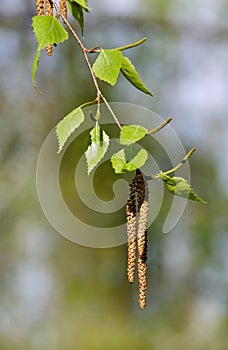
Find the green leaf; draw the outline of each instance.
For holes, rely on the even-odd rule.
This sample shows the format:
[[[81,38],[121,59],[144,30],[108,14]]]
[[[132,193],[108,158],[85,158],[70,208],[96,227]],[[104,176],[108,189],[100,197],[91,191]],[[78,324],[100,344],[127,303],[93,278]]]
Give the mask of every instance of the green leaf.
[[[71,112],[61,120],[58,124],[56,129],[59,146],[58,150],[58,154],[61,151],[66,141],[75,129],[79,127],[84,120],[84,114],[81,108],[79,107],[78,107]]]
[[[88,174],[92,171],[105,154],[108,148],[109,144],[109,137],[101,128],[97,122],[95,127],[91,130],[90,134],[91,138],[91,143],[87,150],[86,150],[85,154],[87,162],[88,170]]]
[[[120,70],[122,61],[122,54],[120,51],[116,50],[107,50],[109,49],[104,50],[102,49],[99,55],[93,65],[93,71],[98,78],[108,83],[112,86],[116,84]]]
[[[130,125],[128,126],[124,126],[121,128],[120,135],[120,143],[124,145],[129,145],[138,141],[144,137],[148,132],[149,131],[145,128],[139,125]]]
[[[68,6],[69,10],[73,16],[78,22],[79,23],[82,34],[83,37],[84,31],[84,18],[83,7],[78,4],[78,3],[70,1],[68,1]]]
[[[59,21],[53,16],[36,16],[34,17],[33,18],[32,23],[37,41],[38,45],[38,51],[42,50],[43,49],[50,44],[54,44],[55,43],[57,44],[64,41],[64,40],[68,39],[68,34],[67,32]]]
[[[112,167],[114,168],[115,172],[115,173],[120,174],[124,173],[126,171],[130,172],[134,171],[138,169],[144,165],[148,157],[146,150],[142,149],[137,153],[135,157],[128,162],[127,163],[126,156],[126,150],[122,149],[121,150],[114,154],[111,158]]]
[[[130,60],[129,59],[129,58],[123,56],[122,59],[122,61],[121,72],[128,81],[134,86],[138,89],[145,93],[151,95],[149,96],[154,96],[145,86],[142,81],[137,72],[134,66]]]
[[[32,69],[32,73],[31,75],[33,84],[36,88],[35,78],[41,50],[50,44],[57,44],[64,41],[64,40],[68,39],[68,34],[66,31],[56,18],[52,16],[34,16],[32,20],[32,26],[33,26],[38,45],[37,51],[33,61]]]
[[[84,153],[86,151],[91,144],[91,138],[90,134],[87,134],[84,140]]]
[[[160,172],[160,177],[166,184],[167,188],[172,194],[177,195],[181,197],[186,198],[190,200],[197,201],[205,204],[208,202],[206,202],[196,195],[193,191],[191,187],[184,178],[178,177],[170,177],[162,172]]]
[[[130,172],[134,171],[134,170],[138,169],[144,165],[148,157],[147,151],[143,149],[141,149],[137,154],[131,161],[126,164],[126,170]]]
[[[113,155],[111,158],[112,167],[114,168],[116,174],[122,174],[126,168],[127,164],[125,157],[125,153],[124,149],[121,149],[121,150],[114,154]]]
[[[37,89],[38,89],[35,82],[35,78],[38,64],[39,63],[40,53],[42,51],[37,50],[37,51],[34,58],[33,62],[31,75],[33,86]]]
[[[78,4],[78,5],[86,11],[87,11],[88,13],[89,9],[87,5],[87,0],[69,0],[68,2],[69,4],[69,2]]]

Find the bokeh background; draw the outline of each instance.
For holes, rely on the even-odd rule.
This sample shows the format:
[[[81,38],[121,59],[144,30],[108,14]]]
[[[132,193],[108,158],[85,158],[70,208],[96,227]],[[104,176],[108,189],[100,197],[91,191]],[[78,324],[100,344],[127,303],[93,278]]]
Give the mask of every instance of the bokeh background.
[[[110,48],[148,37],[146,43],[141,47],[128,52],[145,83],[157,96],[153,99],[136,90],[121,77],[115,88],[100,84],[108,100],[140,104],[165,117],[174,116],[173,126],[187,149],[194,145],[198,149],[190,161],[193,188],[209,203],[205,206],[195,203],[189,203],[184,215],[178,225],[167,235],[160,233],[167,208],[165,204],[150,230],[149,239],[148,306],[143,312],[137,306],[137,286],[128,284],[126,277],[126,245],[110,249],[92,249],[76,245],[59,235],[48,223],[40,207],[36,192],[35,173],[40,148],[48,133],[64,115],[80,104],[94,98],[94,89],[81,54],[72,38],[67,42],[58,46],[52,58],[42,55],[36,79],[44,94],[38,94],[32,87],[30,72],[36,46],[31,26],[31,19],[35,12],[34,1],[27,0],[1,1],[0,17],[0,238],[0,349],[7,350],[73,349],[94,350],[106,349],[199,350],[228,350],[228,230],[227,210],[228,206],[228,188],[227,183],[228,161],[227,151],[228,141],[227,113],[228,107],[228,2],[224,0],[133,0],[89,1],[90,13],[85,16],[85,42],[88,48],[97,45]]]

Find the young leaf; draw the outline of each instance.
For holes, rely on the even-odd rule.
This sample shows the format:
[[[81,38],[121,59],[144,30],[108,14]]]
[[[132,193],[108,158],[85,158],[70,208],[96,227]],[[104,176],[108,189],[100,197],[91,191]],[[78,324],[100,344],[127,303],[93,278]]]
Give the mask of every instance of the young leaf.
[[[184,178],[178,177],[170,177],[162,172],[160,172],[160,176],[162,180],[166,183],[167,188],[172,194],[177,195],[181,197],[186,198],[190,200],[197,201],[205,204],[208,202],[206,202],[196,195],[193,191],[191,187]]]
[[[121,174],[125,172],[126,171],[131,172],[137,169],[138,169],[144,165],[148,157],[146,150],[142,149],[137,153],[135,157],[128,162],[127,163],[125,151],[126,150],[122,149],[121,150],[114,154],[111,158],[112,167],[114,168],[116,174]]]
[[[143,149],[141,149],[137,154],[131,161],[126,164],[126,170],[130,172],[134,171],[134,170],[138,169],[144,165],[148,157],[147,151]]]
[[[121,128],[120,135],[120,143],[123,145],[129,145],[138,141],[144,137],[147,133],[149,131],[145,128],[139,125],[130,125],[128,126],[124,126]]]
[[[116,84],[120,70],[122,61],[122,54],[120,51],[116,50],[110,50],[108,49],[104,50],[102,49],[99,55],[93,65],[93,71],[98,78],[108,83],[112,86]]]
[[[76,128],[78,128],[84,120],[84,114],[81,108],[79,107],[78,107],[71,112],[61,120],[58,124],[56,129],[59,147],[58,149],[58,153],[61,151],[67,139],[68,139],[72,132],[74,132]]]
[[[145,86],[142,81],[137,72],[134,66],[130,60],[129,59],[129,58],[123,56],[122,60],[121,71],[121,72],[128,81],[134,86],[138,89],[145,93],[151,95],[149,96],[154,96]]]
[[[57,44],[64,41],[64,40],[68,39],[68,34],[67,32],[58,20],[53,16],[34,16],[32,22],[32,26],[33,26],[38,45],[38,51],[40,51],[50,44]]]
[[[91,144],[91,135],[89,134],[87,134],[84,140],[84,153],[86,151]]]
[[[32,22],[32,26],[33,26],[38,45],[38,48],[35,56],[33,61],[32,70],[32,80],[34,87],[36,87],[35,78],[41,50],[50,44],[57,44],[67,39],[68,39],[68,34],[66,31],[56,18],[52,16],[34,16]]]
[[[91,130],[90,134],[91,138],[91,143],[87,150],[86,150],[85,154],[87,162],[88,170],[88,175],[103,157],[105,154],[108,148],[109,144],[109,137],[101,128],[97,122],[95,127]]]
[[[77,3],[72,1],[68,1],[68,6],[69,10],[73,16],[78,22],[79,23],[82,34],[83,37],[84,31],[84,18],[83,7]]]
[[[76,3],[81,7],[88,12],[89,10],[88,6],[87,5],[87,0],[70,0],[67,2]]]
[[[41,51],[37,50],[37,51],[34,58],[32,68],[31,74],[32,82],[34,87],[37,88],[35,81],[35,79],[37,68],[39,62],[40,54]]]
[[[124,149],[121,149],[121,150],[114,154],[113,155],[111,158],[112,167],[114,168],[116,174],[122,174],[126,168],[127,164],[125,157],[125,153]]]

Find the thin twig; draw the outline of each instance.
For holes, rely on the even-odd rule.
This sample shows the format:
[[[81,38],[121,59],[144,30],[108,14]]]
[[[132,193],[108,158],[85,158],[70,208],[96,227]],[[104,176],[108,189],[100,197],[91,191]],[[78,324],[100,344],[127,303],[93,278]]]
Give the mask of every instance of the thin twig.
[[[116,48],[113,49],[115,50],[122,51],[128,49],[139,46],[140,45],[146,41],[148,39],[145,37],[143,38],[138,41],[131,44],[124,45]]]
[[[89,49],[85,48],[85,51],[88,53],[99,53],[101,51],[101,47],[100,46],[96,46],[96,47]]]
[[[170,116],[167,120],[158,126],[148,131],[147,134],[153,134],[159,131],[163,128],[169,123],[173,120],[172,119]]]
[[[55,1],[51,0],[57,12],[62,18],[64,22],[67,26],[76,40],[80,47],[84,57],[89,70],[97,92],[97,99],[98,105],[100,102],[100,97],[101,97],[111,114],[119,128],[121,129],[121,126],[119,121],[115,114],[110,105],[102,93],[99,87],[98,83],[87,55],[87,50],[84,46],[82,42],[71,25],[65,16],[61,13],[59,8]]]
[[[95,100],[87,102],[86,102],[81,105],[80,104],[80,108],[82,108],[92,105],[96,104],[98,102]]]
[[[106,99],[103,95],[103,94],[100,93],[100,97],[101,96],[109,111],[115,121],[119,128],[120,130],[121,128],[121,126],[117,118],[110,105]]]
[[[193,147],[182,160],[181,162],[176,165],[176,166],[169,170],[165,172],[162,173],[166,175],[167,175],[171,174],[175,172],[186,163],[187,160],[189,159],[196,149],[197,148]],[[153,179],[160,178],[160,174],[154,174],[156,175],[148,176],[147,177],[148,181],[149,179]]]
[[[129,44],[114,48],[111,50],[116,50],[121,51],[132,48],[136,47],[140,45],[146,41],[148,39],[145,37],[136,42]],[[101,51],[101,47],[100,46],[96,46],[96,47],[89,49],[85,49],[87,53],[99,53]]]

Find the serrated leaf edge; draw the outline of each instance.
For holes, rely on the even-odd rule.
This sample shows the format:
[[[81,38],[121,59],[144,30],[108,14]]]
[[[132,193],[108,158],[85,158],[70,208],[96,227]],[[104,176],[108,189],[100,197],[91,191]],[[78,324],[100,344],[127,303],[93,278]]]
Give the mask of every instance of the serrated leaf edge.
[[[135,67],[129,58],[123,55],[121,68],[120,71],[125,78],[137,89],[142,92],[151,96],[154,97],[154,95],[144,84],[140,76]],[[142,88],[139,87],[130,80],[124,71],[123,64],[124,60],[128,61],[128,64],[132,67],[136,74],[140,83],[141,85],[142,83]]]
[[[112,166],[112,167],[114,170],[116,174],[121,174],[125,173],[126,169],[126,163],[127,165],[125,154],[125,150],[123,147],[122,149],[114,153],[110,159]],[[116,169],[113,165],[113,157],[117,155],[119,153],[123,153],[124,157],[124,159],[122,158],[116,158],[119,159],[123,161],[125,161],[125,165],[122,169],[121,171],[116,171]]]
[[[105,82],[111,85],[112,86],[114,86],[117,82],[121,68],[122,62],[120,64],[119,71],[118,69],[118,74],[114,82],[111,83],[110,81],[104,79],[99,76],[97,76],[97,75],[93,68],[94,66],[94,65],[101,54],[103,54],[104,58],[104,60],[108,62],[107,66],[109,66],[111,72],[112,70],[112,69],[110,65],[108,60],[106,59],[105,52],[108,51],[119,52],[121,55],[122,57],[122,53],[118,50],[114,49],[101,49],[101,50],[97,58],[94,63],[92,68],[94,73],[96,76],[96,77]]]
[[[126,164],[126,170],[130,172],[131,172],[144,166],[148,158],[148,154],[146,150],[144,149],[140,149],[136,155],[128,162]],[[132,164],[134,166],[135,166],[134,163],[134,159],[137,158],[137,157],[141,151],[141,154],[143,151],[146,156],[146,158],[143,164],[139,167],[137,167],[133,170],[129,170],[128,168],[129,166],[127,165]]]
[[[136,143],[141,140],[147,135],[148,131],[149,130],[144,127],[140,125],[126,125],[122,127],[120,133],[119,141],[121,145],[130,145]],[[121,142],[121,134],[123,133],[123,129],[125,128],[129,128],[127,127],[137,127],[143,129],[141,128],[145,129],[145,133],[144,136],[143,136],[137,140],[135,141],[133,141],[129,143]],[[123,139],[126,140],[128,139]]]
[[[105,142],[105,137],[107,137],[106,143],[107,145],[103,155],[99,160],[93,167],[89,169],[89,166],[87,158],[87,154],[88,150],[92,147],[93,141],[92,142],[90,146],[89,146],[85,152],[85,155],[87,167],[88,176],[91,172],[91,171],[95,169],[95,168],[100,162],[104,157],[108,149],[110,143],[110,139],[108,135],[108,133],[107,135],[103,129],[102,128],[103,135],[103,139]]]
[[[182,178],[182,177],[169,176],[164,173],[165,172],[160,171],[159,175],[162,180],[166,185],[167,189],[171,194],[175,195],[176,195],[182,198],[187,198],[185,199],[189,200],[202,203],[205,204],[209,203],[206,201],[205,201],[196,194],[191,186],[186,179]],[[188,197],[188,198],[175,193],[176,194],[174,194],[170,191],[169,190],[167,186],[167,184],[163,178],[162,179],[162,175],[164,175],[170,178],[171,180],[174,177],[174,178],[182,180],[187,183],[188,187],[189,185],[189,189],[188,193],[190,194],[191,192],[192,190],[192,192],[197,198],[198,199],[193,199]]]
[[[84,6],[76,0],[68,0],[68,1],[77,3],[81,8],[87,12],[91,11],[90,10],[88,6],[86,6],[88,5]]]
[[[41,92],[37,86],[36,81],[36,74],[39,62],[41,51],[45,48],[39,48],[38,40],[36,34],[36,32],[34,26],[34,18],[41,18],[44,16],[33,16],[32,19],[32,23],[33,31],[35,35],[37,42],[37,49],[33,60],[31,74],[31,78],[33,86],[38,92]],[[69,38],[68,32],[67,32],[63,26],[62,27],[66,33],[66,37],[62,40],[56,42],[59,43],[63,42]],[[50,42],[50,44],[53,44],[55,42]]]
[[[55,128],[56,138],[57,136],[58,149],[57,153],[59,154],[63,148],[65,144],[69,138],[75,131],[77,129],[78,129],[83,122],[85,117],[84,113],[80,105],[79,107],[78,107],[74,109],[70,112],[64,117],[62,118],[56,126]],[[62,146],[61,147],[59,137],[58,135],[58,131],[57,131],[59,126],[65,119],[65,118],[69,117],[69,115],[74,111],[78,109],[80,109],[82,113],[84,118],[83,119],[80,124],[71,131],[68,135],[68,136]]]

